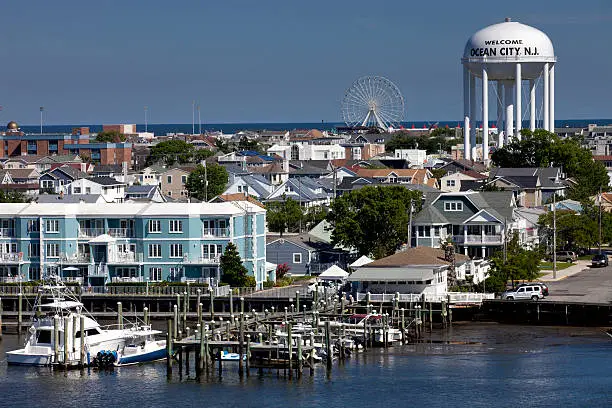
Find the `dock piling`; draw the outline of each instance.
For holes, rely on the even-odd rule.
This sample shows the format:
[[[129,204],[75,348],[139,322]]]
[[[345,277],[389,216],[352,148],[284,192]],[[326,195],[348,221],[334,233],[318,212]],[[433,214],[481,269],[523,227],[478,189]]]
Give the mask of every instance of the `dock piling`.
[[[3,309],[2,300],[0,297],[0,342],[2,339],[2,319]]]
[[[149,318],[148,308],[146,307],[144,307],[143,311],[143,315],[144,325],[147,326],[148,326]]]
[[[243,374],[243,369],[244,341],[244,313],[242,312],[240,313],[239,330],[239,374],[242,378]]]
[[[212,288],[209,288],[210,306],[210,320],[213,321],[214,321],[214,292]]]
[[[82,313],[79,317],[80,342],[80,360],[79,358],[80,367],[84,367],[85,363],[85,334],[84,336],[85,330],[84,328],[85,324],[85,319]]]
[[[172,319],[168,319],[167,322],[167,348],[166,355],[167,371],[167,375],[171,377],[172,371],[172,349],[173,351],[172,341],[173,335],[172,337],[173,329],[173,323]]]
[[[22,317],[23,301],[22,303],[23,298],[23,294],[20,292],[18,295],[18,324],[17,331],[20,336],[22,329],[22,324],[23,322]]]
[[[122,302],[117,302],[117,322],[119,330],[122,330],[123,328],[123,313]]]

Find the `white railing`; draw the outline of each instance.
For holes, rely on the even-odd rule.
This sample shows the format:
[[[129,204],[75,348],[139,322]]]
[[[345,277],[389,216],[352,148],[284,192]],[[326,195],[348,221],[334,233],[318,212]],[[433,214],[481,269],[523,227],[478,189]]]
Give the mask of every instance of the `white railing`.
[[[0,254],[0,263],[19,262],[23,260],[23,253],[4,253]]]
[[[108,234],[113,237],[118,238],[129,238],[134,236],[134,232],[133,229],[129,228],[109,228],[108,230]]]
[[[502,242],[502,235],[485,235],[483,236],[479,234],[477,235],[457,235],[453,236],[453,242],[460,244],[467,243],[480,244],[484,243],[501,244]]]
[[[90,254],[78,253],[74,253],[76,254],[68,255],[64,254],[60,254],[60,257],[63,263],[67,263],[68,264],[72,263],[76,264],[81,263],[89,263],[91,258],[90,259]]]
[[[104,228],[79,228],[78,235],[79,237],[90,238],[94,238],[98,236],[103,235],[105,232]]]
[[[229,228],[204,228],[203,231],[202,235],[204,238],[209,237],[219,237],[224,238],[229,237]]]
[[[494,293],[481,293],[459,292],[449,292],[445,295],[423,294],[399,294],[399,302],[419,302],[423,301],[430,302],[437,302],[448,301],[452,304],[459,303],[482,303],[483,300],[488,299],[494,299]],[[370,294],[370,302],[383,303],[392,302],[398,296],[394,293],[388,293],[384,294]],[[357,293],[357,301],[363,301],[367,300],[367,293]]]
[[[118,253],[112,254],[109,258],[108,263],[132,263],[143,262],[143,253],[123,252]]]
[[[101,265],[97,264],[99,265],[89,265],[88,268],[88,276],[91,277],[107,277],[108,275],[108,269],[107,265]]]
[[[138,283],[145,282],[144,278],[141,276],[137,276],[139,277],[112,277],[111,281],[114,283],[124,283],[131,282]]]
[[[190,264],[213,264],[215,265],[220,263],[220,255],[215,256],[195,257],[189,257],[188,255],[184,255],[183,258],[183,263]]]

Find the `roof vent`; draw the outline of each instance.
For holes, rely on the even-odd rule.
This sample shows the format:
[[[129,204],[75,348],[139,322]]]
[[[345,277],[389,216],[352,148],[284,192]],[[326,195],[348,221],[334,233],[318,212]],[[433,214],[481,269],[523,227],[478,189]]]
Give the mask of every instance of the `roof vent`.
[[[510,22],[513,20],[509,17],[506,17],[505,20],[505,22]]]

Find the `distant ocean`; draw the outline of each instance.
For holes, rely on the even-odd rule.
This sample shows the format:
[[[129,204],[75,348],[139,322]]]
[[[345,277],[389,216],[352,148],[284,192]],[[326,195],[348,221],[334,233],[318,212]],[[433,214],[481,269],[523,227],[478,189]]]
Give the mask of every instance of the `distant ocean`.
[[[338,127],[346,126],[342,122],[314,122],[312,123],[247,123],[213,124],[202,124],[202,130],[211,131],[221,131],[229,134],[238,132],[242,130],[271,130],[269,131],[304,129],[334,130]],[[168,133],[185,133],[190,134],[192,131],[192,124],[149,124],[146,129],[156,135],[165,135]],[[47,125],[43,126],[43,133],[70,133],[74,127],[81,127],[88,126],[91,132],[98,132],[102,130],[102,125],[96,124],[92,125]],[[595,123],[601,125],[608,124],[612,124],[612,119],[588,119],[584,120],[556,120],[556,127],[585,127],[589,124]],[[435,124],[439,127],[454,127],[458,125],[462,126],[462,122],[452,121],[414,121],[401,124],[406,128],[419,128],[428,127]],[[25,125],[20,128],[26,133],[40,133],[40,125]],[[137,124],[137,131],[144,132],[145,128],[144,124]],[[199,125],[195,124],[195,131],[198,131]]]

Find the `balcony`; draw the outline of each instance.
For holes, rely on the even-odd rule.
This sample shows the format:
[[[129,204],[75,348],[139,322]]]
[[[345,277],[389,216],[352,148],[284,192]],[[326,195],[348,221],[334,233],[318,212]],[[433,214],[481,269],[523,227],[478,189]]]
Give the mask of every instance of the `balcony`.
[[[76,253],[74,254],[68,255],[64,254],[60,254],[60,258],[63,264],[86,264],[90,263],[91,259],[90,254],[88,253]]]
[[[3,264],[18,263],[23,261],[23,253],[15,253],[9,252],[11,253],[4,253],[0,254],[0,264]]]
[[[220,263],[220,259],[221,255],[212,255],[201,257],[203,256],[197,257],[189,257],[188,255],[184,255],[183,258],[183,263],[186,264],[192,264],[197,265],[195,264],[208,265],[217,265]]]
[[[118,252],[120,253],[110,254],[107,264],[128,264],[143,263],[143,253],[123,252]]]
[[[108,275],[108,267],[104,264],[99,264],[97,265],[89,265],[88,270],[88,277],[101,277],[106,278]]]
[[[231,235],[230,234],[229,228],[204,228],[203,231],[203,238],[227,238]]]
[[[0,228],[0,238],[10,237],[14,237],[14,229],[12,228]]]
[[[116,238],[130,238],[134,237],[134,230],[130,228],[109,228],[108,230],[108,234],[113,237]]]
[[[476,235],[457,235],[453,236],[453,241],[458,244],[473,245],[501,245],[503,241],[503,235],[482,235],[478,234]]]
[[[79,228],[78,234],[79,238],[94,238],[101,235],[105,233],[105,229],[103,228]]]

